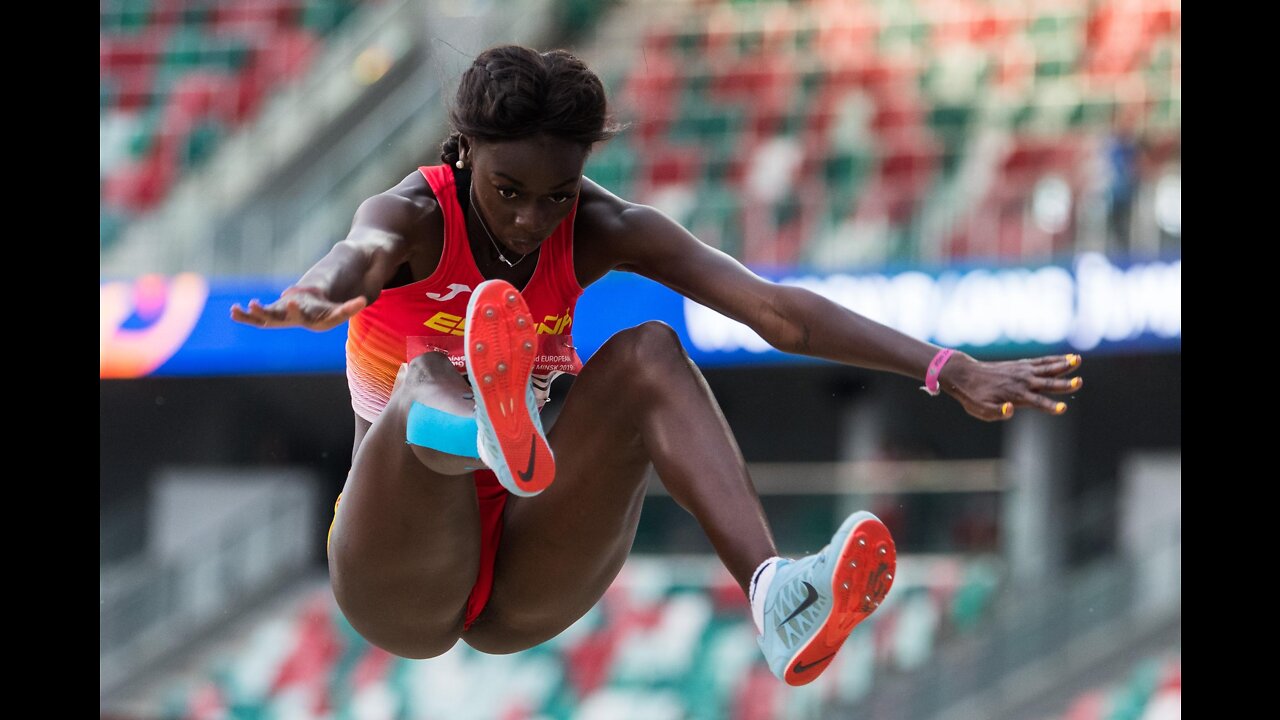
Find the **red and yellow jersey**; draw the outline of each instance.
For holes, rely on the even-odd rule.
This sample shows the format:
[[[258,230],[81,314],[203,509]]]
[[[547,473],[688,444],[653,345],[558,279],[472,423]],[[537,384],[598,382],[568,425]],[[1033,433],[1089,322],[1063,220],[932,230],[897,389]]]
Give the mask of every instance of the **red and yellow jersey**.
[[[419,168],[434,192],[444,219],[443,251],[439,264],[430,278],[382,291],[376,301],[349,320],[346,369],[354,412],[371,423],[387,405],[400,365],[426,351],[444,351],[459,370],[465,373],[464,338],[466,309],[473,289],[485,280],[478,269],[470,251],[464,212],[459,202],[454,175],[450,167],[443,165]],[[573,229],[577,204],[541,247],[534,273],[521,293],[538,325],[539,349],[533,372],[533,385],[540,405],[546,401],[552,379],[562,373],[578,374],[583,364],[573,347],[571,333],[575,305],[583,290],[577,283],[573,262]]]

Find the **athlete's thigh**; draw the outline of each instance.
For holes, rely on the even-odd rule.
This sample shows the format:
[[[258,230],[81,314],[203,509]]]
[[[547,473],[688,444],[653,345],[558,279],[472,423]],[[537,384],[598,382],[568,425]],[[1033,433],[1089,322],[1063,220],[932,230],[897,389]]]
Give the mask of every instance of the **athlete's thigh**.
[[[331,530],[328,552],[331,587],[346,617],[364,637],[380,647],[406,657],[430,657],[448,649],[460,636],[467,599],[478,574],[480,522],[474,481],[470,475],[450,476],[438,474],[422,464],[404,438],[409,401],[398,384],[390,403],[360,438]]]
[[[497,557],[493,595],[472,630],[482,650],[486,642],[480,637],[491,630],[506,633],[505,637],[523,639],[526,647],[554,636],[593,607],[616,576],[632,546],[643,502],[648,459],[625,403],[620,401],[607,366],[589,363],[573,386],[548,437],[556,459],[556,479],[544,492],[531,498],[510,497],[506,509],[503,533]]]

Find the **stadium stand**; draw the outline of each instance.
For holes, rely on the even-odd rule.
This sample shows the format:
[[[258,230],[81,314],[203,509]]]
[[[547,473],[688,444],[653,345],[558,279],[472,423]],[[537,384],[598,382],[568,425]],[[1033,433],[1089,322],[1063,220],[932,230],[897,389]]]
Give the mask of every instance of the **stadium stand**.
[[[158,205],[179,174],[208,158],[220,139],[252,119],[266,96],[279,86],[302,75],[326,37],[358,4],[350,0],[236,0],[230,3],[207,0],[104,0],[100,7],[100,114],[101,136],[100,191],[100,245],[109,246],[129,219]]]
[[[1175,720],[1181,717],[1181,652],[1175,651],[1158,656],[1150,657],[1136,664],[1126,678],[1114,684],[1089,690],[1076,698],[1062,715],[1044,718],[1044,720]]]
[[[919,559],[903,569],[903,584],[813,687],[780,693],[756,646],[747,606],[737,585],[714,560],[704,558],[634,557],[598,606],[562,635],[530,651],[507,656],[486,656],[461,643],[443,656],[427,661],[404,660],[368,645],[343,619],[327,587],[308,592],[286,609],[254,625],[245,635],[197,665],[195,671],[156,690],[154,704],[163,708],[162,718],[180,720],[225,717],[382,717],[659,719],[664,718],[806,718],[812,708],[836,702],[855,703],[869,691],[877,674],[906,672],[930,656],[944,637],[972,632],[997,589],[998,577],[991,562]]]
[[[603,18],[584,56],[601,72],[629,132],[594,155],[587,173],[624,197],[660,206],[706,241],[750,264],[846,268],[887,263],[1038,262],[1061,260],[1087,250],[1146,257],[1179,252],[1180,221],[1156,195],[1180,188],[1180,5],[1170,0],[1116,0],[1100,3],[993,3],[968,0],[758,0],[750,2],[662,1],[624,4]],[[301,71],[318,50],[317,42],[354,4],[340,0],[249,0],[213,14],[210,3],[191,0],[163,13],[144,2],[104,5],[102,39],[102,244],[105,249],[134,220],[157,207],[180,174],[215,151],[272,88]],[[254,232],[279,234],[272,245],[312,244],[298,253],[309,258],[331,245],[345,226],[336,215],[297,240],[288,235],[316,213],[288,207]],[[177,225],[156,237],[217,233],[213,229]],[[384,188],[402,176],[404,158],[379,181]],[[440,66],[443,54],[421,61]],[[311,204],[329,208],[337,198]]]
[[[1073,254],[1092,205],[1122,191],[1122,182],[1150,183],[1180,152],[1180,6],[1161,0],[1103,3],[1095,7],[1064,3],[919,2],[914,0],[699,3],[663,0],[660,11],[647,6],[644,23],[631,16],[607,43],[632,48],[616,87],[623,115],[634,124],[632,133],[592,159],[587,171],[606,185],[664,208],[701,237],[749,263],[827,265],[948,260],[1041,261]],[[1113,142],[1130,143],[1141,157],[1129,169],[1137,178],[1108,174],[1105,160]]]

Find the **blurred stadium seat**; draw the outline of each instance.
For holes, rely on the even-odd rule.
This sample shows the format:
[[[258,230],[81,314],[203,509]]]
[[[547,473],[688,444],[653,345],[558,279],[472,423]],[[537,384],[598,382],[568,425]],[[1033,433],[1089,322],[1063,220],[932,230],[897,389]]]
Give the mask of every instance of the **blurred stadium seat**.
[[[460,644],[443,656],[427,661],[404,661],[367,644],[336,610],[328,587],[313,589],[287,608],[254,624],[241,638],[199,664],[197,671],[155,692],[167,700],[166,720],[219,716],[242,717],[363,717],[361,706],[374,702],[386,707],[373,717],[521,718],[543,717],[622,718],[808,718],[807,707],[773,691],[778,685],[763,663],[740,589],[718,563],[710,558],[638,557],[631,560],[599,605],[562,635],[528,652],[488,657]],[[855,703],[869,690],[877,674],[906,671],[926,660],[943,637],[972,632],[978,618],[990,611],[984,600],[998,591],[991,563],[933,559],[904,566],[902,583],[818,682],[804,692],[825,703]],[[953,607],[964,596],[964,626]],[[765,704],[743,705],[745,697],[759,697]],[[480,688],[502,688],[502,693],[483,692]]]
[[[104,0],[100,6],[100,114],[104,145],[115,142],[123,148],[104,148],[100,172],[101,196],[101,246],[108,246],[118,235],[121,223],[156,206],[165,196],[177,175],[208,157],[220,138],[254,117],[264,97],[276,87],[298,77],[308,66],[325,36],[355,8],[353,0]]]
[[[1069,256],[1079,249],[1076,222],[1035,221],[1037,181],[1059,177],[1066,183],[1065,208],[1042,210],[1054,217],[1082,215],[1110,186],[1093,170],[1109,136],[1128,139],[1154,155],[1154,147],[1180,147],[1180,5],[1164,1],[1073,4],[938,2],[698,2],[663,0],[646,5],[646,20],[610,30],[603,62],[625,55],[616,98],[634,130],[588,164],[588,173],[671,211],[678,220],[707,231],[709,243],[743,234],[741,246],[730,240],[723,247],[748,263],[845,265],[855,262],[979,260],[1040,261]],[[849,246],[854,227],[875,235],[881,250],[863,252]],[[1137,182],[1154,183],[1162,162],[1142,162]],[[766,149],[786,140],[782,153]],[[733,218],[738,232],[723,232]],[[753,171],[766,181],[752,183]]]

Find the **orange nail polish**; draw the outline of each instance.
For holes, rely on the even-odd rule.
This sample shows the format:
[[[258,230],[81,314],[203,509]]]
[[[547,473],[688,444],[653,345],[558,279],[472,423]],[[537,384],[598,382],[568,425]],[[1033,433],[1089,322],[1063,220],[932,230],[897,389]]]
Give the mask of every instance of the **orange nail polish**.
[[[1066,409],[1066,404],[1063,402],[1059,402],[1055,407],[1055,414],[1062,414]]]
[[[1012,404],[1009,402],[1007,402],[1001,405],[1001,415],[1009,415],[1012,411]]]
[[[1068,363],[1070,367],[1076,367],[1080,362],[1080,356],[1075,354],[1071,354],[1067,356]]]
[[[1077,389],[1081,386],[1082,382],[1081,378],[1072,378],[1070,386],[1072,390]]]

